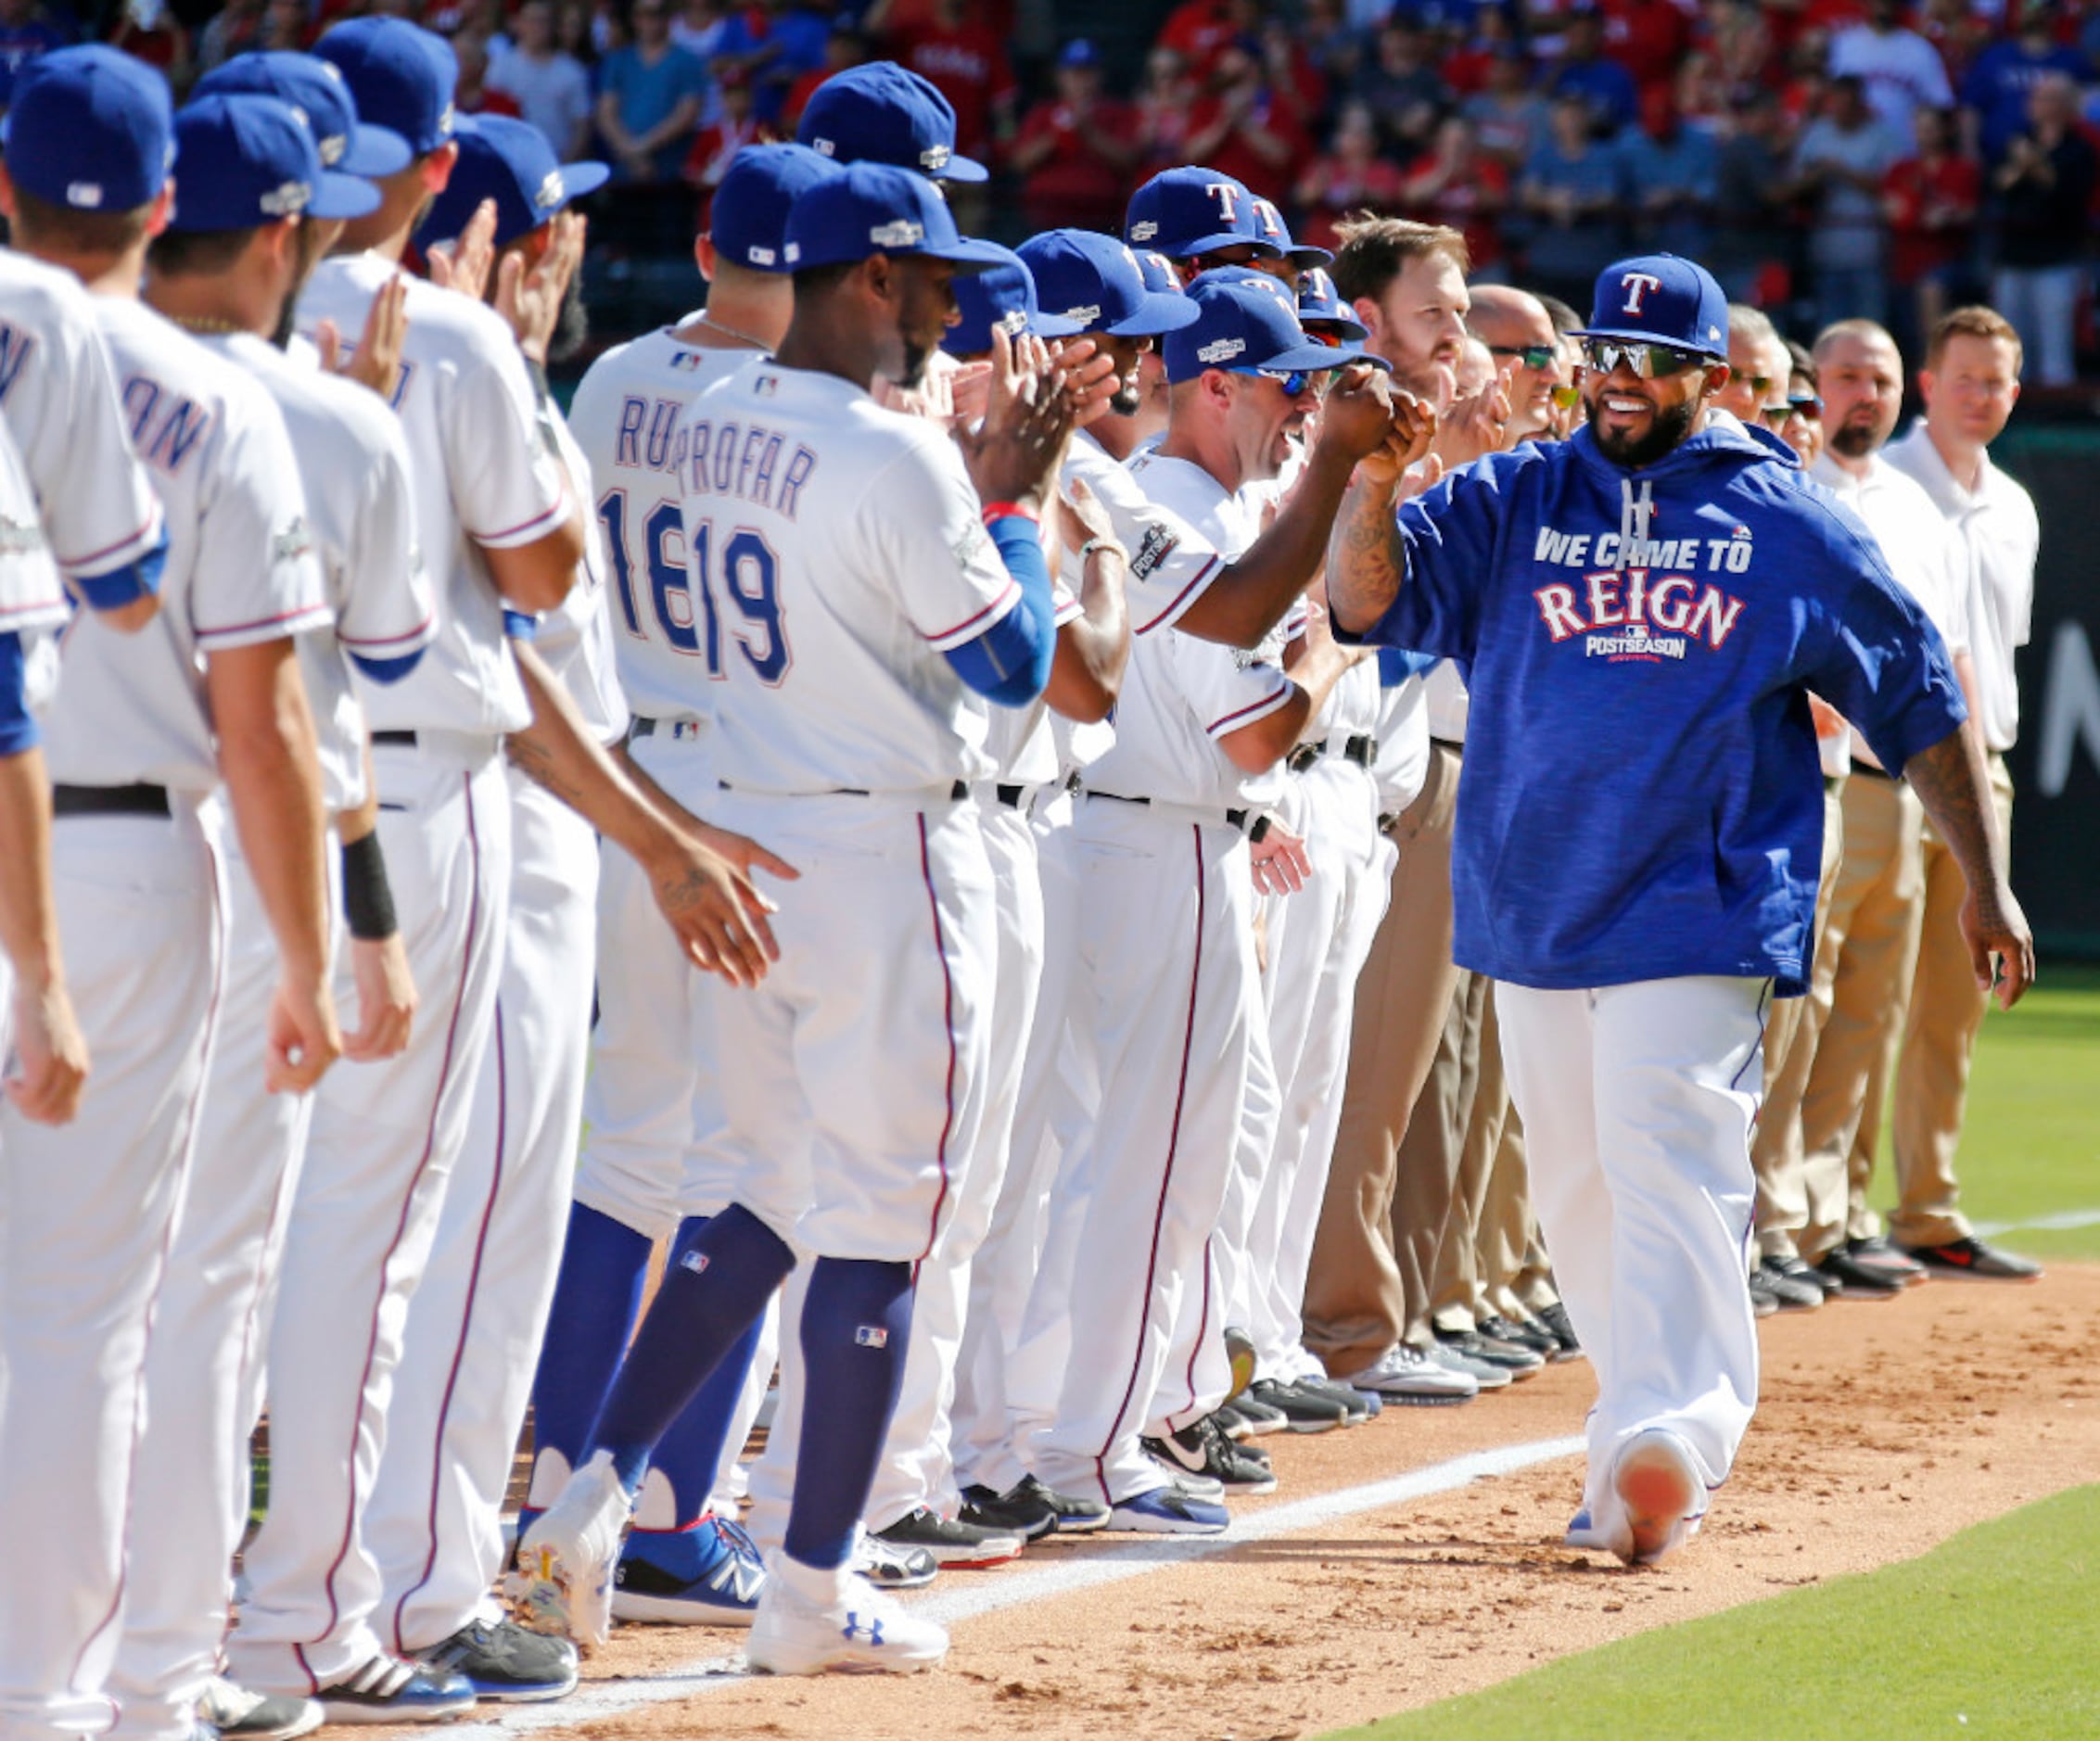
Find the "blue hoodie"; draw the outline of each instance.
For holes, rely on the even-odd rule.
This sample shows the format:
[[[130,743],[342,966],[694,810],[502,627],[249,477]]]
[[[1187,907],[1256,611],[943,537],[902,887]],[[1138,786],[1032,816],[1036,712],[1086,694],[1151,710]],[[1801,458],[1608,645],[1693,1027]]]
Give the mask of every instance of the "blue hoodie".
[[[1461,966],[1529,987],[1570,990],[1691,974],[1774,977],[1778,996],[1799,995],[1809,972],[1824,805],[1808,690],[1843,712],[1891,770],[1959,727],[1966,713],[1941,637],[1889,572],[1876,540],[1851,510],[1801,475],[1782,445],[1719,417],[1657,463],[1633,472],[1606,459],[1586,428],[1570,441],[1484,457],[1397,511],[1408,569],[1394,605],[1359,640],[1455,658],[1466,668],[1472,701],[1454,841],[1455,959]]]

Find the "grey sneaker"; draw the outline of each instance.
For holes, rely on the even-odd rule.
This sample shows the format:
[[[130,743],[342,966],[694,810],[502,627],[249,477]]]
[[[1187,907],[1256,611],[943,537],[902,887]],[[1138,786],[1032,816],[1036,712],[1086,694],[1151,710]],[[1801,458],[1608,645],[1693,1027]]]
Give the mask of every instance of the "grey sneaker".
[[[1416,1405],[1446,1405],[1470,1401],[1478,1395],[1481,1385],[1470,1374],[1444,1366],[1411,1346],[1401,1343],[1388,1350],[1376,1363],[1341,1380],[1355,1389],[1371,1392],[1394,1403]]]
[[[1421,1352],[1426,1360],[1447,1370],[1464,1374],[1473,1379],[1479,1391],[1483,1392],[1508,1387],[1512,1382],[1511,1374],[1506,1369],[1469,1356],[1450,1345],[1438,1341]]]

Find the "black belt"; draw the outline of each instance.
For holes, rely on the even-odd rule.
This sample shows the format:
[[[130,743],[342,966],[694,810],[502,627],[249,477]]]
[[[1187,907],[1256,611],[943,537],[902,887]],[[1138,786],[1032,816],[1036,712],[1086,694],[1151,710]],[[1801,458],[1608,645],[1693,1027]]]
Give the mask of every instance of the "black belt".
[[[413,731],[388,730],[385,731],[374,731],[371,734],[371,741],[374,745],[387,745],[416,748],[419,742],[418,732]]]
[[[1228,825],[1247,834],[1251,841],[1258,842],[1265,838],[1269,829],[1270,818],[1265,814],[1252,816],[1252,827],[1249,826],[1251,812],[1243,807],[1227,808],[1222,815]],[[1086,795],[1129,805],[1148,807],[1153,802],[1148,797],[1114,794],[1088,787]],[[1189,810],[1202,810],[1202,806],[1177,807]]]
[[[1432,744],[1443,747],[1462,755],[1465,746],[1463,741],[1449,740],[1432,735],[1430,740]]]
[[[102,815],[127,815],[169,819],[172,813],[168,791],[164,786],[142,783],[110,786],[60,784],[52,787],[54,816],[62,817]]]
[[[852,795],[869,797],[875,795],[870,789],[847,788],[833,788],[815,794],[767,794],[771,795]],[[967,782],[959,779],[952,783],[948,795],[951,801],[961,801],[968,797],[970,789]],[[718,780],[719,789],[734,792],[743,790],[723,780]]]
[[[1377,825],[1381,832],[1387,832],[1402,820],[1404,812],[1384,812],[1379,816]]]
[[[995,789],[998,801],[1002,805],[1018,810],[1023,807],[1028,789],[1025,784],[999,783]]]
[[[1348,738],[1340,753],[1348,760],[1368,769],[1375,761],[1379,747],[1377,738],[1368,734],[1354,734]],[[1329,748],[1327,740],[1300,743],[1290,754],[1288,764],[1292,772],[1302,772],[1314,764]]]
[[[1882,767],[1855,760],[1852,765],[1852,773],[1863,774],[1880,780],[1892,782],[1900,782],[1901,775],[1891,773]]]

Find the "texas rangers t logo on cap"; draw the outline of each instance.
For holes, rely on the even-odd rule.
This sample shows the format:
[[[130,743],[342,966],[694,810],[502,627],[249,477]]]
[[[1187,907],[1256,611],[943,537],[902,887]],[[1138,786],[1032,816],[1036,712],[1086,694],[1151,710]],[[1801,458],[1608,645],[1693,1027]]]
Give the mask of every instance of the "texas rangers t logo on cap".
[[[1661,289],[1661,279],[1652,274],[1641,272],[1633,272],[1623,274],[1621,284],[1627,293],[1623,307],[1623,312],[1636,316],[1642,313],[1644,299],[1648,291]]]

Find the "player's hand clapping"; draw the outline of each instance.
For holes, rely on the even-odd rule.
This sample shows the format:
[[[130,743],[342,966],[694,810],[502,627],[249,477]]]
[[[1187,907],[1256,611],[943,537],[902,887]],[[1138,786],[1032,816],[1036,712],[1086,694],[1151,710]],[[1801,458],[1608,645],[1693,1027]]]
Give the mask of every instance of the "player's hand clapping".
[[[435,245],[425,256],[430,281],[440,287],[455,290],[477,301],[483,299],[494,254],[494,238],[497,218],[495,201],[483,199],[454,243]]]
[[[1447,470],[1507,448],[1509,442],[1508,425],[1511,413],[1508,370],[1499,373],[1477,393],[1455,401],[1442,429],[1439,451]]]
[[[390,404],[397,389],[408,327],[406,307],[409,281],[406,275],[398,272],[373,299],[360,340],[347,360],[342,356],[340,337],[333,322],[325,319],[318,324],[315,337],[323,367],[363,384]]]
[[[1017,344],[995,328],[990,396],[984,419],[977,431],[957,433],[965,462],[981,501],[1013,503],[1038,510],[1052,489],[1076,412],[1063,376],[1040,339],[1024,337]]]
[[[499,266],[494,307],[510,323],[525,356],[544,366],[569,286],[580,266],[584,250],[587,221],[579,212],[566,209],[552,220],[552,241],[538,261],[528,266],[521,254],[506,254]]]

